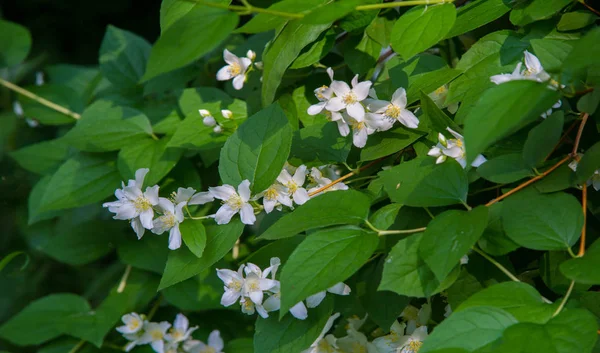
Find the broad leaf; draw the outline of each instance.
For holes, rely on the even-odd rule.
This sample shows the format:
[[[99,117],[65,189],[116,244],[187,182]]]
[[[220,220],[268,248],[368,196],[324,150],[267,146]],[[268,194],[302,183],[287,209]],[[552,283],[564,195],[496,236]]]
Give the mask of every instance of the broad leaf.
[[[564,113],[561,111],[557,111],[550,116],[537,126],[530,130],[523,149],[523,159],[528,166],[533,168],[545,160],[545,159],[553,150],[560,138],[564,122]]]
[[[527,166],[523,160],[523,156],[519,153],[512,153],[510,154],[506,154],[489,160],[477,168],[477,173],[485,179],[495,183],[501,183],[501,184],[514,182],[530,176],[535,176],[531,168]]]
[[[394,129],[378,133],[370,136],[365,147],[360,152],[360,161],[368,161],[394,154],[411,145],[422,137],[424,135],[421,131],[405,128],[401,126]]]
[[[312,125],[295,131],[292,142],[290,155],[291,159],[291,164],[296,165],[302,164],[320,166],[332,163],[338,163],[345,162],[352,146],[351,137],[348,136],[344,137],[340,135],[336,123],[330,122],[323,125]]]
[[[582,184],[592,177],[597,170],[600,169],[600,142],[597,142],[591,147],[587,150],[581,159],[577,166],[576,173],[576,183]]]
[[[117,166],[123,179],[134,179],[135,171],[141,168],[149,168],[149,172],[146,176],[145,181],[148,185],[153,185],[157,183],[173,169],[181,157],[183,150],[175,148],[166,147],[170,140],[168,137],[164,137],[158,141],[149,138],[142,140],[135,144],[131,144],[124,147],[119,151],[117,162]]]
[[[65,160],[68,154],[68,145],[64,139],[56,139],[52,140],[44,141],[24,147],[9,154],[22,168],[37,174],[46,174],[53,171],[57,167]]]
[[[584,256],[578,258],[567,260],[560,265],[560,270],[566,277],[579,283],[596,285],[600,283],[600,274],[598,270],[600,263],[600,241],[595,241],[585,252]]]
[[[456,21],[446,37],[449,38],[457,36],[478,28],[499,18],[506,13],[511,10],[510,3],[508,0],[477,0],[460,7],[457,11]]]
[[[28,29],[16,23],[3,20],[0,20],[0,68],[15,66],[25,60],[31,48],[31,36]]]
[[[196,257],[201,258],[205,248],[207,240],[206,230],[202,222],[203,221],[189,219],[185,222],[181,223],[179,227],[181,232],[182,239],[187,247]]]
[[[551,17],[553,15],[559,11],[564,7],[571,3],[571,0],[533,0],[524,5],[519,6],[512,11],[510,15],[510,21],[517,26],[523,26],[533,22]]]

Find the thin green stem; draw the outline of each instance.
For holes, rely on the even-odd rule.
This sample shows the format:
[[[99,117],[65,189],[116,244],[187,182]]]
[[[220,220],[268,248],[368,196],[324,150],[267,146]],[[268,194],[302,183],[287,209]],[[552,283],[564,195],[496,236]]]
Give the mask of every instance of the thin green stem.
[[[455,0],[410,0],[412,1],[393,2],[376,4],[366,5],[361,5],[356,7],[355,10],[359,11],[363,11],[381,9],[390,8],[411,6],[422,5],[429,5],[436,4],[451,3]]]
[[[159,296],[155,302],[153,306],[149,312],[147,316],[147,320],[150,321],[158,309],[161,303],[163,298],[162,295],[159,294]]]
[[[564,297],[556,311],[554,312],[553,317],[558,315],[563,309],[567,302],[571,294],[574,287],[575,281],[571,281],[571,282],[567,292]]]
[[[153,133],[151,133],[152,140],[153,139],[157,141],[160,139]]]
[[[425,210],[431,218],[432,219],[436,218],[435,217],[429,209],[428,207],[424,207]]]
[[[85,340],[81,340],[78,344],[73,347],[68,353],[75,353],[81,349],[85,344],[86,342]]]
[[[365,224],[372,230],[378,234],[378,236],[388,235],[395,234],[408,234],[421,232],[426,230],[426,227],[418,228],[414,229],[400,230],[381,230],[377,228],[371,223],[367,220],[364,220]]]
[[[468,205],[465,201],[461,200],[460,200],[464,207],[469,211],[473,210],[472,209],[472,207]]]
[[[472,247],[473,252],[474,251],[483,257],[495,266],[512,280],[516,282],[521,282],[520,280],[507,269],[494,259],[484,252],[476,247]]]
[[[211,216],[209,215],[205,216],[197,217],[192,216],[190,211],[189,210],[187,205],[186,204],[185,209],[188,215],[188,218],[194,220],[199,220],[211,218]]]
[[[573,251],[571,248],[572,247],[567,247],[567,251],[572,258],[576,258],[578,257]]]
[[[128,264],[118,286],[117,293],[122,293],[125,289],[127,282],[129,276],[132,268],[132,266]]]

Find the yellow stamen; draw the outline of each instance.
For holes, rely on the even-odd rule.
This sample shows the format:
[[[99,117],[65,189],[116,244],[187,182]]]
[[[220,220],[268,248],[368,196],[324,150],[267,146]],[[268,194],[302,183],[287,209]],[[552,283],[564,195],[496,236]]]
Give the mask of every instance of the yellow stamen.
[[[225,203],[234,210],[240,210],[243,204],[243,201],[239,195],[235,194],[231,196],[230,196],[228,200]]]
[[[236,76],[240,74],[241,72],[241,67],[239,63],[235,62],[228,66],[228,72],[229,72],[231,76]]]
[[[420,349],[423,343],[422,342],[417,340],[412,340],[408,345],[408,347],[412,353],[417,353]]]
[[[138,212],[142,212],[144,211],[152,208],[152,206],[149,200],[143,196],[140,196],[134,200],[134,206]]]
[[[279,192],[274,188],[273,187],[268,189],[267,190],[264,195],[264,198],[268,200],[275,200],[279,196]]]
[[[342,97],[343,102],[347,105],[349,105],[357,102],[357,98],[355,94],[351,91],[347,93]]]
[[[393,104],[389,104],[384,114],[385,116],[390,117],[395,119],[399,116],[401,111],[400,107],[397,106]]]

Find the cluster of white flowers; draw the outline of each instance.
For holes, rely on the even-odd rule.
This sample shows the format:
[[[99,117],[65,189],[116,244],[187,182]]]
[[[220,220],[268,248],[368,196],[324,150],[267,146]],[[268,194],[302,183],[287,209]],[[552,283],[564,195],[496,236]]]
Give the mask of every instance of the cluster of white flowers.
[[[280,309],[280,285],[279,281],[275,279],[277,271],[281,263],[279,258],[274,257],[270,259],[270,266],[263,271],[257,265],[250,263],[242,264],[237,271],[226,269],[217,269],[217,273],[219,277],[224,283],[224,293],[221,299],[221,304],[227,307],[239,302],[243,313],[253,315],[256,311],[261,317],[266,318],[269,316],[268,312],[276,311]],[[298,303],[290,309],[290,313],[295,317],[301,320],[307,319],[308,314],[307,307],[312,308],[317,307],[323,300],[328,292],[340,295],[348,295],[351,289],[346,285],[340,282],[327,290],[318,293],[311,296],[306,299],[306,304],[302,301]],[[264,299],[266,293],[269,297]]]
[[[438,133],[438,144],[430,149],[428,153],[429,156],[436,157],[436,165],[445,162],[448,157],[455,159],[464,169],[467,165],[465,145],[463,136],[448,127],[447,130],[456,138],[452,139],[447,139],[442,133]],[[471,164],[472,167],[477,167],[487,161],[485,157],[479,154]]]
[[[596,169],[598,170],[595,170],[593,175],[586,181],[586,185],[589,186],[591,185],[596,191],[600,191],[600,169]],[[568,164],[569,168],[576,172],[579,163],[578,159],[574,159],[573,161]]]
[[[129,342],[125,347],[125,351],[129,352],[136,346],[150,344],[153,350],[157,353],[178,353],[182,352],[191,353],[222,353],[224,343],[218,330],[212,331],[208,338],[208,344],[198,340],[194,340],[191,335],[198,327],[189,327],[189,320],[182,314],[178,314],[175,319],[172,326],[169,322],[151,322],[146,319],[144,315],[140,315],[136,313],[131,313],[123,316],[122,319],[124,325],[116,328]]]
[[[247,51],[246,57],[239,57],[233,54],[226,49],[223,52],[224,61],[228,64],[219,70],[216,75],[217,80],[222,81],[232,80],[233,87],[237,90],[242,89],[247,78],[247,74],[252,70],[253,63],[256,58],[256,53],[251,50]],[[258,68],[262,67],[261,63],[258,62],[253,65]]]
[[[549,82],[549,88],[554,89],[561,87],[565,87],[554,80],[552,80],[550,75],[546,72],[538,58],[534,55],[527,51],[524,51],[524,60],[526,68],[522,71],[522,63],[519,62],[512,73],[508,74],[502,74],[491,76],[490,79],[493,83],[498,84],[516,80],[530,80],[540,82]],[[562,101],[559,99],[553,106],[540,116],[545,119],[552,113],[552,109],[559,109],[562,105]]]
[[[223,126],[216,121],[211,112],[205,109],[199,109],[199,113],[203,119],[203,124],[209,127],[213,127],[213,132],[220,135],[223,131]],[[229,110],[221,110],[221,115],[226,119],[232,119],[233,113]]]
[[[325,111],[328,120],[337,122],[339,132],[343,136],[347,136],[352,128],[353,136],[353,144],[357,147],[361,148],[365,146],[369,135],[377,131],[385,131],[391,129],[396,121],[409,128],[417,128],[419,121],[416,116],[406,108],[407,104],[406,92],[404,88],[397,89],[393,95],[391,101],[378,100],[375,90],[371,89],[372,81],[359,82],[357,74],[351,81],[351,88],[346,82],[333,80],[334,73],[332,69],[328,67],[327,72],[331,80],[330,86],[323,86],[314,90],[315,95],[320,102],[310,106],[307,111],[309,115],[316,115]]]

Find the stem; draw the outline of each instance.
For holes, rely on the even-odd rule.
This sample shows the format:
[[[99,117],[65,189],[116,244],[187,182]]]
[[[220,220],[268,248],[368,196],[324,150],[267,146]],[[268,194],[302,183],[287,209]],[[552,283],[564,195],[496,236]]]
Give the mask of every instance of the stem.
[[[544,158],[544,161],[546,161],[559,147],[564,141],[567,137],[570,132],[574,129],[578,122],[577,120],[573,122],[567,130],[562,136],[551,152]]]
[[[553,166],[549,169],[541,174],[521,184],[515,188],[504,194],[499,197],[492,200],[485,205],[488,207],[496,203],[513,194],[522,189],[539,180],[543,178],[549,174],[563,164],[568,161],[572,156],[568,155],[558,162]]]
[[[572,258],[576,258],[578,257],[573,251],[571,248],[572,247],[567,247],[567,251]]]
[[[575,281],[571,281],[571,282],[567,292],[564,297],[556,311],[554,312],[553,317],[557,316],[562,310],[564,307],[569,298],[574,287]]]
[[[468,205],[465,201],[461,200],[460,200],[464,207],[469,211],[473,210],[472,209],[472,207]]]
[[[377,233],[378,233],[378,236],[394,234],[409,234],[414,233],[421,232],[426,230],[426,227],[404,230],[381,230],[377,228],[371,223],[367,220],[364,220],[365,224],[372,230]]]
[[[578,254],[578,256],[582,256],[585,254],[586,238],[586,231],[587,209],[587,185],[584,181],[582,188],[582,206],[584,218],[580,241],[580,246]]]
[[[117,289],[117,293],[122,293],[125,289],[127,282],[127,280],[130,274],[132,267],[131,265],[127,265],[127,266],[123,275],[120,281],[119,285]]]
[[[582,119],[581,123],[580,123],[578,131],[574,145],[571,155],[576,157],[579,144],[583,130],[589,116],[589,114],[588,113],[584,113]]]
[[[160,295],[155,302],[153,306],[149,312],[147,316],[147,320],[150,321],[158,309],[162,301],[162,295]]]
[[[324,186],[319,188],[313,192],[309,193],[310,198],[311,197],[321,192],[350,177],[356,174],[355,171],[353,171],[339,178]],[[370,167],[383,160],[386,157],[383,157],[368,164],[362,167],[358,170],[359,172],[369,168]]]
[[[429,209],[428,207],[424,207],[425,210],[431,218],[432,219],[436,218],[435,217]]]
[[[12,90],[37,102],[49,108],[71,117],[77,120],[81,118],[81,115],[70,110],[57,104],[43,98],[10,82],[7,81],[0,78],[0,84],[7,88]]]
[[[86,342],[85,340],[81,340],[78,344],[71,349],[68,353],[75,353],[81,349],[85,344]]]
[[[367,5],[360,5],[355,8],[356,11],[360,11],[380,9],[400,7],[408,6],[421,5],[437,4],[450,3],[454,2],[454,0],[410,0],[412,1],[393,2],[377,4]]]
[[[474,251],[483,257],[494,265],[512,280],[516,282],[521,282],[520,280],[507,269],[499,263],[494,259],[484,252],[476,247],[472,247],[473,252]]]
[[[193,217],[190,212],[188,207],[186,204],[185,208],[186,212],[187,212],[189,217],[187,218],[194,220],[199,220],[211,218],[211,215],[204,216],[198,217]]]

